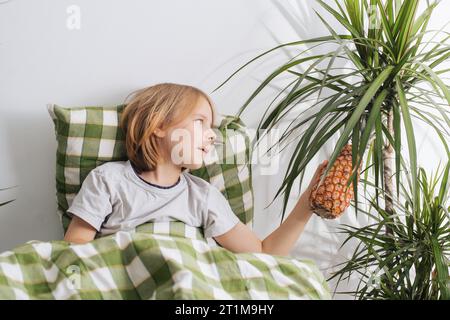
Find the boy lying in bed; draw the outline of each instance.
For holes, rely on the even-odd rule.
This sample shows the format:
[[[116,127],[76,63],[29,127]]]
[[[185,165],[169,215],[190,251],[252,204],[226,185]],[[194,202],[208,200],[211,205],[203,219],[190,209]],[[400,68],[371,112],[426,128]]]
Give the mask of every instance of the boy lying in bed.
[[[224,248],[236,253],[245,252],[255,253],[260,252],[278,255],[288,255],[312,214],[308,199],[313,185],[318,182],[320,169],[327,165],[327,160],[318,167],[307,189],[300,197],[296,205],[285,221],[264,240],[260,240],[233,212],[228,202],[219,190],[204,180],[185,172],[186,167],[193,170],[201,167],[204,158],[210,150],[216,138],[212,126],[216,109],[209,96],[195,87],[170,83],[162,83],[137,91],[125,108],[121,120],[121,125],[126,134],[127,161],[108,162],[92,170],[87,176],[67,212],[74,215],[63,240],[74,243],[85,243],[93,240],[98,232],[103,236],[122,230],[127,230],[149,221],[182,221],[191,226],[203,228],[205,237],[212,237]]]

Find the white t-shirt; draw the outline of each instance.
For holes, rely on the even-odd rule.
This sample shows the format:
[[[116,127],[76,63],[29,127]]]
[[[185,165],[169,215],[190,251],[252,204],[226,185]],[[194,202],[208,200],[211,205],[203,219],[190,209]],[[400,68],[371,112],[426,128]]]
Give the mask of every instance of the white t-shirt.
[[[178,181],[175,185],[168,187],[161,187],[150,184],[137,175],[129,160],[127,161],[107,162],[90,171],[70,206],[67,212],[79,217],[94,227],[102,236],[114,233],[121,230],[130,230],[141,224],[148,222],[171,221],[181,221],[191,226],[203,228],[205,237],[214,237],[225,233],[234,227],[240,220],[233,212],[227,200],[218,189],[206,181],[187,172],[182,172]]]

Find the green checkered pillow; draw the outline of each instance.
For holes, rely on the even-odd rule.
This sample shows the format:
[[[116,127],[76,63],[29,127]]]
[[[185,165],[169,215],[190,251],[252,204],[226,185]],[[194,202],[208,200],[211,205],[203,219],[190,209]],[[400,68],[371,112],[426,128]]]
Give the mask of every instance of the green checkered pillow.
[[[49,104],[47,108],[54,123],[57,144],[56,161],[56,191],[58,210],[65,233],[71,219],[66,212],[89,172],[96,167],[106,162],[127,160],[125,148],[125,134],[119,126],[121,115],[125,105],[111,106],[93,106],[65,108],[54,104]],[[207,181],[219,189],[229,202],[233,211],[242,222],[252,228],[253,216],[253,194],[251,182],[250,147],[250,140],[243,122],[238,118],[231,116],[224,116],[219,126],[215,127],[219,143],[215,153],[206,159],[203,167],[190,173]]]

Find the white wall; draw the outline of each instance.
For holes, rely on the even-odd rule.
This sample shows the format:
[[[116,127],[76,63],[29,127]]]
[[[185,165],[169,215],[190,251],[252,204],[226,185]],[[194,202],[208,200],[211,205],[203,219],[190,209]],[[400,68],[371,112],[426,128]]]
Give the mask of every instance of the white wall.
[[[56,214],[55,183],[55,140],[52,124],[45,107],[50,102],[68,106],[110,104],[120,103],[133,90],[156,83],[166,81],[191,84],[210,92],[233,71],[251,58],[283,41],[322,35],[326,32],[312,12],[313,1],[276,1],[300,18],[297,35],[270,0],[150,0],[94,0],[69,1],[65,0],[10,0],[0,6],[0,188],[11,185],[20,186],[8,195],[18,199],[6,207],[0,207],[0,252],[30,240],[49,240],[61,238],[61,228]],[[314,217],[292,252],[293,256],[313,258],[325,270],[349,252],[337,252],[341,239],[332,233],[339,223],[357,223],[353,215],[349,212],[339,221],[323,221]],[[247,69],[223,89],[212,95],[222,113],[233,114],[268,73],[287,58],[287,52],[280,52],[267,59],[264,65],[257,63]],[[284,170],[276,176],[254,176],[256,202],[255,231],[262,239],[279,225],[279,202],[264,210],[274,194]],[[427,138],[427,132],[422,132],[419,154],[424,155],[421,161],[428,166],[444,158],[438,147]],[[254,105],[252,111],[244,113],[243,119],[250,126],[257,125],[258,103],[263,107],[268,104],[274,92],[265,92]],[[81,8],[81,30],[70,30],[65,26],[68,15],[65,9],[74,4]],[[450,3],[446,0],[437,12],[431,27],[439,27],[446,21],[445,12],[450,12]],[[327,157],[333,149],[331,142],[320,154],[308,171],[311,175],[316,164]]]
[[[61,238],[61,230],[55,211],[55,152],[56,144],[52,124],[45,105],[50,102],[68,106],[121,103],[131,91],[153,84],[166,81],[195,85],[209,92],[235,68],[261,50],[273,45],[274,41],[258,28],[259,19],[267,9],[267,1],[206,1],[163,0],[143,1],[112,1],[12,0],[0,5],[0,179],[0,186],[20,185],[16,192],[17,200],[7,207],[0,208],[0,252],[31,239],[48,240]],[[216,101],[222,113],[234,113],[241,98],[248,94],[255,81],[246,81],[235,85],[234,95],[223,96]],[[70,30],[66,27],[67,9],[73,3],[81,8],[81,30]]]

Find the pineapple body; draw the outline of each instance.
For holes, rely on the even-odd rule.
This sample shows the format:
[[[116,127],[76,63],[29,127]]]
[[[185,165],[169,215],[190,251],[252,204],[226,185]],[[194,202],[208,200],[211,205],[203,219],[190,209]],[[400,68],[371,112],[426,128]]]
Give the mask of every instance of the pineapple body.
[[[312,210],[318,215],[326,219],[334,219],[340,217],[349,206],[354,195],[352,182],[347,189],[347,183],[352,173],[352,146],[349,144],[343,148],[323,182],[319,187],[319,183],[313,186],[310,196],[310,205]],[[321,178],[325,170],[324,167],[320,173]],[[358,170],[357,179],[359,182],[360,174]]]

